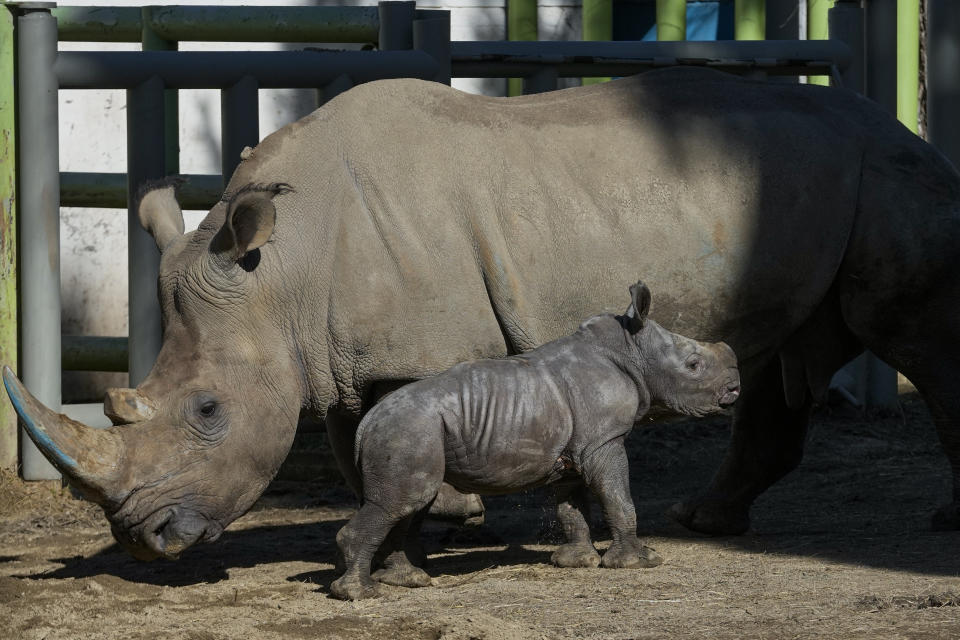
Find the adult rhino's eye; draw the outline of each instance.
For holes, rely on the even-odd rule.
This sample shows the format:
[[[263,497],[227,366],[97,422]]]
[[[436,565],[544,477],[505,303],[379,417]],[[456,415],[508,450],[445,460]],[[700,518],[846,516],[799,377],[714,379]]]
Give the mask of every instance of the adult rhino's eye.
[[[185,405],[183,414],[185,426],[198,438],[207,443],[215,443],[222,439],[226,433],[228,422],[226,413],[222,405],[212,396],[204,393],[194,396],[189,404]]]

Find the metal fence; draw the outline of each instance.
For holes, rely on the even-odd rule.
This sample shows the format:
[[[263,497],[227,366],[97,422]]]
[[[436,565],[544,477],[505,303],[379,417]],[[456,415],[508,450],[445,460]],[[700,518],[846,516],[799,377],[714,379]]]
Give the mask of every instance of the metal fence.
[[[18,216],[14,217],[11,197],[0,227],[0,250],[9,244],[14,223],[19,221],[19,311],[15,293],[0,293],[0,311],[20,320],[19,370],[26,385],[40,400],[53,407],[60,406],[60,369],[128,371],[134,387],[150,370],[161,344],[160,314],[156,290],[159,255],[152,238],[138,225],[132,196],[144,181],[178,172],[177,89],[212,88],[221,90],[223,174],[192,176],[178,194],[186,208],[208,208],[217,201],[245,146],[259,142],[257,93],[260,88],[316,88],[325,100],[359,83],[381,78],[412,77],[448,83],[451,77],[521,77],[525,93],[555,89],[558,77],[622,76],[664,66],[695,65],[754,75],[825,75],[861,91],[864,83],[863,15],[851,5],[836,13],[836,40],[692,42],[450,42],[449,12],[417,9],[414,2],[381,2],[377,7],[61,7],[36,2],[5,5],[0,23],[0,80],[15,82],[19,144],[16,164],[12,160],[13,135],[5,137],[2,150],[9,155],[0,184],[18,182]],[[60,336],[59,206],[127,207],[129,236],[129,339]],[[58,172],[57,90],[119,88],[127,90],[127,174]],[[338,51],[178,52],[177,41],[368,42],[370,50]],[[57,52],[58,39],[143,43],[140,52]],[[56,475],[26,437],[20,440],[23,477],[36,480]],[[0,122],[5,132],[15,130],[3,105],[13,103],[12,95],[0,90]],[[16,356],[16,330],[0,349],[10,363]],[[12,272],[17,260],[7,256],[5,267]],[[17,52],[5,47],[16,35]]]

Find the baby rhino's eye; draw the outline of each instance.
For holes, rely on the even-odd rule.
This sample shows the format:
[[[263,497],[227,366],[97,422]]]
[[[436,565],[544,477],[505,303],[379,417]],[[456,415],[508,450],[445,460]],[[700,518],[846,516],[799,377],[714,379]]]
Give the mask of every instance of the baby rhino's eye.
[[[703,358],[696,354],[689,356],[685,364],[688,371],[692,373],[698,373],[702,370],[703,366]]]
[[[202,416],[207,417],[213,416],[216,411],[217,406],[214,401],[208,401],[200,405],[199,412]]]

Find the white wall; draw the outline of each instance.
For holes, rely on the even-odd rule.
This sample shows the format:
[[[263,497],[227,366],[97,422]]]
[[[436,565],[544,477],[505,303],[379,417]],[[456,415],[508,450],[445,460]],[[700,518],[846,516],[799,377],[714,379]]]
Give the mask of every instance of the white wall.
[[[64,334],[122,336],[127,334],[126,210],[63,207],[61,213],[61,264],[62,330]],[[125,91],[60,91],[60,171],[126,172],[125,111]],[[218,92],[214,90],[180,90],[180,173],[220,173],[220,121]],[[501,40],[506,37],[505,0],[423,0],[418,7],[451,9],[451,37],[455,40]],[[262,137],[316,108],[316,96],[313,90],[260,90],[260,132]],[[579,39],[580,35],[580,0],[542,0],[538,26],[541,40]],[[65,372],[63,392],[64,403],[99,399],[108,386],[127,386],[126,374]],[[507,83],[501,79],[454,79],[453,85],[461,90],[502,96]],[[280,49],[298,45],[277,45],[261,43],[183,43],[180,50]],[[139,50],[139,44],[79,43],[64,42],[60,50]],[[286,0],[258,0],[257,5],[372,4],[376,2],[353,2]],[[139,6],[146,3],[117,0],[78,0],[77,5]],[[180,0],[150,4],[240,4],[221,0]],[[187,230],[195,228],[206,212],[185,212]]]

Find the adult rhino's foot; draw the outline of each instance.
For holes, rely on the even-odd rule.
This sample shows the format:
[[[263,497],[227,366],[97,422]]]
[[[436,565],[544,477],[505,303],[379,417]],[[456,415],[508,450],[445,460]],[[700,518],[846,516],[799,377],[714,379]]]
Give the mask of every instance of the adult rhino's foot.
[[[423,587],[432,585],[430,576],[422,569],[412,564],[406,553],[397,550],[385,558],[382,568],[373,573],[373,579],[388,585],[407,587]]]
[[[347,600],[355,600],[378,597],[380,595],[375,582],[368,577],[365,580],[355,576],[344,575],[331,584],[331,594],[338,599]]]
[[[556,551],[552,554],[551,559],[554,565],[564,568],[594,568],[599,566],[600,562],[600,557],[590,542],[584,543],[573,542],[564,544],[558,547]]]
[[[942,506],[933,515],[931,521],[931,526],[934,531],[947,531],[960,530],[960,503],[954,502]]]
[[[619,544],[613,543],[602,557],[602,565],[607,568],[650,568],[658,566],[664,562],[661,555],[651,548],[644,545],[637,540],[628,540]]]
[[[749,527],[749,506],[745,506],[702,497],[674,504],[666,512],[667,516],[693,531],[715,535],[739,535],[745,533]]]
[[[485,508],[479,496],[475,494],[464,494],[459,492],[451,486],[445,483],[441,487],[429,511],[429,516],[433,519],[453,522],[462,526],[478,526],[484,523]]]

